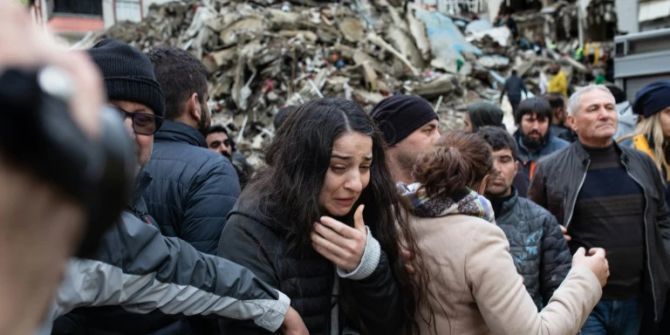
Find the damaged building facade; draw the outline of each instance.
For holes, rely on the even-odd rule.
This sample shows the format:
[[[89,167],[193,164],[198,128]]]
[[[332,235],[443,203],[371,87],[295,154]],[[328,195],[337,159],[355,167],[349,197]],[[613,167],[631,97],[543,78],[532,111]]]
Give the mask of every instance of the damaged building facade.
[[[115,24],[124,21],[139,22],[147,15],[149,6],[164,4],[170,0],[92,0],[88,1],[72,0],[35,0],[32,6],[32,14],[36,21],[47,26],[53,31],[70,40],[75,41],[83,37],[89,32],[101,32]]]
[[[234,137],[240,150],[249,155],[251,164],[260,165],[262,150],[273,135],[272,118],[282,106],[299,104],[321,96],[345,96],[368,108],[390,94],[401,93],[421,95],[431,101],[441,116],[442,128],[461,128],[463,112],[470,103],[482,100],[498,103],[501,85],[512,69],[517,69],[534,93],[542,93],[542,77],[548,67],[559,63],[575,85],[593,80],[593,73],[605,73],[605,60],[601,55],[611,52],[613,36],[618,32],[615,0],[420,0],[415,1],[357,0],[343,2],[311,1],[185,1],[135,1],[133,13],[120,14],[119,5],[127,1],[101,0],[99,6],[103,27],[110,22],[115,23],[103,32],[79,43],[85,48],[102,35],[117,38],[144,50],[160,45],[172,45],[189,51],[201,60],[209,70],[211,105],[215,121],[226,126]],[[41,1],[52,4],[52,18],[57,0]],[[119,20],[123,15],[132,16],[133,20]]]

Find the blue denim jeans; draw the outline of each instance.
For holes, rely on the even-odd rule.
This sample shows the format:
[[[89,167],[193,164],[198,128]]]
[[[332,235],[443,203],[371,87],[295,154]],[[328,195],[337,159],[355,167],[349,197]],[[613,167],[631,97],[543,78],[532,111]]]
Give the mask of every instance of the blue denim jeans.
[[[626,300],[616,300],[602,299],[596,306],[592,312],[588,317],[580,332],[581,335],[638,335],[641,322],[641,307],[638,298]]]

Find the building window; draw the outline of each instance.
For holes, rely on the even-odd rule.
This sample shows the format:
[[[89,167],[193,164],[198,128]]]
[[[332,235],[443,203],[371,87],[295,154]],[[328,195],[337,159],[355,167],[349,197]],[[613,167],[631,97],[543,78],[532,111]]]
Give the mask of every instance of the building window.
[[[124,21],[129,21],[138,22],[142,20],[141,4],[139,0],[115,0],[116,20],[117,22]]]
[[[102,1],[91,1],[69,0],[54,0],[54,13],[65,14],[91,15],[96,16],[102,16]]]

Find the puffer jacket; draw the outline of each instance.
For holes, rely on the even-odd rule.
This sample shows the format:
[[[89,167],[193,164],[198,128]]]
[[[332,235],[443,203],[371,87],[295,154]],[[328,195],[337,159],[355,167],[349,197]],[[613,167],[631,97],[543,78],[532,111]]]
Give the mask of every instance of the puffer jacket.
[[[399,333],[404,322],[401,294],[397,283],[393,276],[387,257],[383,251],[376,267],[370,275],[360,280],[337,278],[335,268],[331,262],[312,250],[301,253],[289,251],[285,237],[286,233],[282,223],[264,214],[258,196],[251,186],[246,188],[228,218],[228,222],[221,236],[218,254],[250,269],[260,278],[288,295],[291,299],[291,304],[301,316],[311,334],[329,334],[336,327],[342,335],[344,329],[353,329],[363,334],[394,334]],[[267,331],[254,326],[249,323],[223,320],[220,328],[224,334],[267,334]],[[365,330],[358,329],[347,315],[355,315],[366,328]],[[338,321],[333,324],[335,313]],[[375,233],[371,226],[371,234]]]
[[[100,251],[92,259],[72,259],[66,269],[64,281],[58,290],[55,303],[49,315],[49,320],[56,320],[52,334],[189,334],[194,333],[183,315],[210,315],[237,319],[250,320],[258,326],[271,331],[277,330],[281,325],[289,305],[289,299],[282,293],[269,286],[247,269],[227,260],[199,252],[183,240],[162,236],[154,222],[146,213],[141,197],[142,190],[150,181],[150,177],[144,173],[138,180],[136,196],[128,211],[123,213],[119,224],[113,227],[103,238]]]
[[[670,219],[665,197],[665,183],[652,160],[645,154],[634,149],[620,146],[615,143],[615,147],[619,154],[621,163],[628,174],[643,190],[645,202],[644,220],[645,266],[643,277],[642,298],[644,316],[643,327],[660,321],[666,302],[666,296],[670,287]],[[528,194],[530,199],[549,210],[558,220],[558,222],[567,228],[570,224],[574,211],[576,202],[590,164],[590,155],[579,142],[575,142],[565,149],[543,159],[539,162],[535,177],[532,181]]]
[[[539,310],[546,305],[556,289],[558,288],[569,271],[571,266],[571,256],[570,251],[557,222],[553,215],[540,206],[527,199],[518,197],[515,190],[513,196],[504,202],[496,216],[496,223],[504,232],[510,245],[510,252],[518,272],[522,275],[525,286]]]
[[[226,216],[234,204],[240,192],[238,178],[230,161],[221,155],[207,150],[204,136],[195,129],[181,123],[165,120],[160,130],[156,133],[152,157],[145,169],[154,179],[144,194],[150,215],[159,223],[159,228],[164,235],[178,237],[190,243],[200,251],[211,254],[215,253],[220,234],[226,222]]]

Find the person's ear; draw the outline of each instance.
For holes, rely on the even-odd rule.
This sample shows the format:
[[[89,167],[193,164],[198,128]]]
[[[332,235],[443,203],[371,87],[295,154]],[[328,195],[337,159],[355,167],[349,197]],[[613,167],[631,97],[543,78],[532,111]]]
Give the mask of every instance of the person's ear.
[[[202,107],[199,101],[199,97],[197,93],[192,93],[189,97],[186,102],[186,110],[189,116],[198,122],[204,117]]]
[[[566,125],[571,129],[576,132],[577,130],[575,119],[573,115],[567,115],[566,120]]]

